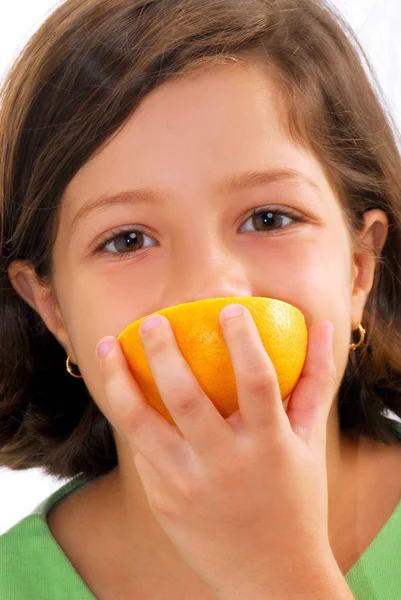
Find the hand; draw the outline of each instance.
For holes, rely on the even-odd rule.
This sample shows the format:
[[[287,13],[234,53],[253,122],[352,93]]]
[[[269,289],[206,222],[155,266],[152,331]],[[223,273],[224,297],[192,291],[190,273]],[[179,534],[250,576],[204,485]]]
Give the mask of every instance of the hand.
[[[225,320],[222,310],[219,319],[235,372],[239,409],[225,420],[204,393],[177,346],[169,321],[159,314],[160,325],[141,335],[148,361],[162,398],[178,427],[173,427],[147,403],[130,371],[117,339],[113,350],[100,361],[105,389],[114,421],[131,446],[134,460],[153,514],[185,562],[214,592],[217,598],[302,598],[319,587],[324,569],[338,577],[328,538],[328,510],[326,456],[326,428],[328,415],[337,385],[332,346],[333,326],[330,321],[315,322],[310,328],[307,355],[302,374],[290,398],[286,412],[283,406],[275,370],[263,346],[255,323],[249,311],[244,306],[242,315]]]

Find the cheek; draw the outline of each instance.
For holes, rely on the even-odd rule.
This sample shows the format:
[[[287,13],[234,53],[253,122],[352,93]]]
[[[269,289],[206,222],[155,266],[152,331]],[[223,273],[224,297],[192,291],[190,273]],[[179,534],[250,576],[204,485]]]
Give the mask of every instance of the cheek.
[[[322,243],[317,246],[305,247],[302,256],[291,274],[291,283],[287,287],[287,293],[283,290],[282,299],[296,306],[303,312],[309,330],[312,323],[322,319],[330,319],[334,324],[334,340],[333,345],[335,362],[339,379],[343,376],[349,353],[349,346],[351,342],[351,258],[347,244],[334,246],[335,250],[329,240],[327,244]]]
[[[334,324],[334,337],[333,348],[338,380],[340,382],[344,373],[349,353],[351,318],[351,254],[345,233],[341,239],[341,227],[326,228],[316,229],[309,235],[301,238],[296,236],[287,240],[280,240],[280,245],[276,242],[264,253],[258,249],[253,255],[246,268],[252,287],[252,294],[275,298],[291,304],[299,309],[304,315],[308,331],[314,322],[325,319],[331,320]],[[266,255],[268,259],[268,277],[266,277]]]
[[[136,293],[135,281],[128,286],[125,279],[125,285],[106,285],[105,280],[97,276],[92,277],[86,271],[83,275],[76,273],[73,277],[74,284],[73,289],[68,292],[68,314],[69,332],[80,371],[90,394],[100,409],[110,421],[108,404],[101,381],[101,377],[98,360],[95,353],[97,343],[103,337],[109,335],[117,336],[128,323],[137,317],[132,317],[140,299],[140,294]]]
[[[264,282],[267,291],[271,290],[276,296],[298,307],[304,314],[308,324],[318,319],[327,318],[337,321],[350,317],[351,299],[351,258],[348,246],[342,239],[335,245],[328,231],[314,232],[313,237],[296,246],[282,248],[272,257],[269,280]]]

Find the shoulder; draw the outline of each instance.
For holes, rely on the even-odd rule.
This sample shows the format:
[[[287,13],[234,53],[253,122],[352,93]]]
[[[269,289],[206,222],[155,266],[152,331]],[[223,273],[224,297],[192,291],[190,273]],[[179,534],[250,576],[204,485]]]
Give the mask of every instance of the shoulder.
[[[80,586],[77,574],[53,536],[47,522],[47,514],[57,502],[84,482],[75,480],[69,482],[54,492],[39,504],[35,509],[0,536],[0,600],[54,600],[55,597],[64,598],[60,593],[60,581],[69,581],[72,586]],[[70,595],[69,600],[75,596]]]

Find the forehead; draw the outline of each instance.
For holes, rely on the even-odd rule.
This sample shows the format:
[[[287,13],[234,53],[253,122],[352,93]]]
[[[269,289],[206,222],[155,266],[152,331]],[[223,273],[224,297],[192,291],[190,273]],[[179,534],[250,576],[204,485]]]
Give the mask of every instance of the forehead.
[[[322,167],[312,155],[294,143],[287,133],[285,108],[282,95],[272,79],[257,66],[232,63],[197,70],[164,83],[147,95],[141,102],[121,129],[104,144],[80,170],[69,184],[64,197],[71,219],[80,206],[91,198],[132,188],[162,188],[174,194],[210,193],[220,181],[240,172],[270,169],[291,168],[316,181],[323,192],[330,189]]]

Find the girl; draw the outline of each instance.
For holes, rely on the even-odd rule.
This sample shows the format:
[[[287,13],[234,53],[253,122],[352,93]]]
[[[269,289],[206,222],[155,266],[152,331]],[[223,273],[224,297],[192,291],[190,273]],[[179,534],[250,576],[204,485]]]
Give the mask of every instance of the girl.
[[[0,465],[17,470],[40,467],[49,475],[73,479],[0,537],[0,595],[2,599],[137,600],[315,600],[396,600],[401,584],[398,561],[401,538],[401,452],[399,423],[387,417],[389,409],[401,418],[401,264],[401,163],[392,128],[362,66],[361,50],[348,26],[327,2],[312,0],[68,0],[56,9],[30,40],[3,84],[0,126],[1,248]],[[147,403],[130,372],[116,337],[129,323],[162,308],[206,297],[265,296],[292,303],[303,312],[310,336],[304,370],[286,406],[281,402],[276,375],[248,310],[234,316],[221,311],[219,318],[236,375],[239,410],[225,420],[200,388],[178,348],[167,318],[140,334],[157,386],[178,427],[172,427]]]

